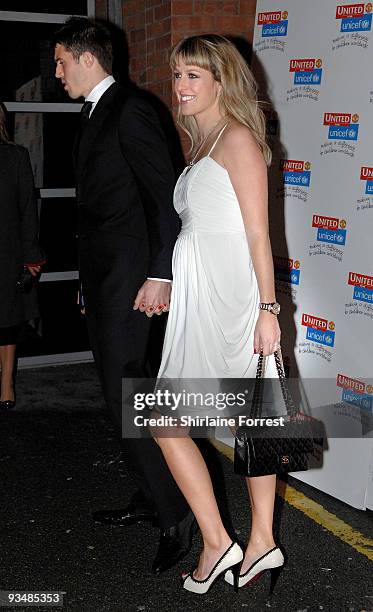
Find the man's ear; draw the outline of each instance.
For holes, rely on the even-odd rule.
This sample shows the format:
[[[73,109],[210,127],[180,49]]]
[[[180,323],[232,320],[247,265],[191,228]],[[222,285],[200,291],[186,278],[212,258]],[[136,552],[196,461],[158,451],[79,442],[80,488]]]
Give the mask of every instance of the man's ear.
[[[88,51],[86,51],[82,53],[80,57],[81,63],[88,68],[90,68],[94,65],[95,59],[94,55],[90,52]]]

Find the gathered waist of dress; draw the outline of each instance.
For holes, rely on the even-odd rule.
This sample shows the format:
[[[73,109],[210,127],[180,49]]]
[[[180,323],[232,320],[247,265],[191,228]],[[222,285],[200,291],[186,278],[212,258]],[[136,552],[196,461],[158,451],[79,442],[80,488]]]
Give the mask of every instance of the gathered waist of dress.
[[[246,236],[245,230],[240,229],[228,228],[215,228],[209,229],[194,227],[186,227],[182,228],[179,234],[179,237],[186,235],[196,234],[221,235],[229,235]]]

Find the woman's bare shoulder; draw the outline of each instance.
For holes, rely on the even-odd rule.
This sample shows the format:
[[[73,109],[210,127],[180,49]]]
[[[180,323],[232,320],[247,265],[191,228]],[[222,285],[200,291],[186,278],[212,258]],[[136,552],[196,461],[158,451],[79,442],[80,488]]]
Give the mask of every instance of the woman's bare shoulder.
[[[243,142],[256,144],[256,141],[253,135],[251,130],[247,126],[240,122],[235,119],[231,119],[228,124],[223,134],[225,143],[236,143],[241,141]]]
[[[224,156],[235,157],[238,155],[255,155],[260,159],[263,157],[259,147],[257,141],[250,128],[234,119],[232,119],[227,126],[223,134],[223,140],[222,144],[223,146]]]

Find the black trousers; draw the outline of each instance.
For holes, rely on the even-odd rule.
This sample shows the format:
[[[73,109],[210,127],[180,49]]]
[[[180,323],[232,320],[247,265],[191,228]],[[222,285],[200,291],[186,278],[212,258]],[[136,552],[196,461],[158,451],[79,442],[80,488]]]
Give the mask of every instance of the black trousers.
[[[139,311],[127,310],[95,314],[86,309],[89,338],[107,406],[115,423],[121,434],[122,420],[122,378],[145,378],[149,373],[146,368],[149,336],[152,320]],[[139,486],[144,502],[156,510],[161,528],[167,528],[181,521],[190,510],[172,475],[159,448],[152,438],[138,439],[126,438],[123,442],[124,447],[129,451],[139,477]],[[138,494],[135,499],[140,500]]]

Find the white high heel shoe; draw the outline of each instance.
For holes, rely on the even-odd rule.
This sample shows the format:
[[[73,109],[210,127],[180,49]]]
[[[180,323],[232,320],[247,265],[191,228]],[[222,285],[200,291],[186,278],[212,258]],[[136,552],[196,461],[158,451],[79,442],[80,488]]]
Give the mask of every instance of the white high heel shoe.
[[[284,565],[284,557],[281,551],[277,546],[267,552],[254,562],[244,574],[240,574],[238,580],[238,587],[248,586],[251,583],[258,579],[266,570],[270,570],[271,574],[271,579],[270,594],[272,594],[279,575]],[[228,570],[225,575],[225,581],[230,584],[234,585],[235,578],[232,572]]]
[[[233,542],[217,562],[206,579],[202,580],[198,580],[193,577],[193,572],[188,573],[183,582],[183,588],[189,591],[200,594],[205,594],[220,575],[229,570],[232,577],[232,583],[234,586],[237,593],[238,589],[238,582],[240,566],[244,555],[240,546],[237,543]]]

